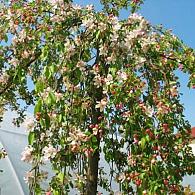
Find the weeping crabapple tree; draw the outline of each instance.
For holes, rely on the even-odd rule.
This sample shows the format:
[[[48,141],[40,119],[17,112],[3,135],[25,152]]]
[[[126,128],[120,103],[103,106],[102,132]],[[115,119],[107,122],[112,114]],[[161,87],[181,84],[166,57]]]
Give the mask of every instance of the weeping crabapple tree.
[[[184,118],[183,112],[184,108],[180,101],[180,95],[178,91],[180,84],[175,73],[177,69],[190,74],[189,87],[195,87],[195,52],[170,32],[160,27],[153,26],[143,17],[135,13],[142,2],[138,0],[101,0],[102,10],[97,12],[91,5],[83,7],[76,5],[70,0],[28,0],[13,0],[11,1],[2,1],[0,13],[0,95],[1,113],[3,114],[5,108],[17,111],[19,115],[15,122],[18,126],[25,118],[25,112],[29,105],[34,107],[34,120],[28,120],[29,133],[28,138],[28,145],[22,154],[22,160],[31,164],[32,168],[25,176],[31,194],[52,194],[57,195],[68,194],[73,189],[81,194],[92,195],[103,192],[114,194],[113,182],[121,194],[180,194],[183,190],[181,183],[184,175],[195,173],[195,159],[189,146],[190,138],[190,125]],[[131,12],[128,18],[120,20],[120,11],[124,8],[129,9],[131,4]],[[51,166],[50,175],[46,181],[46,185],[42,185],[47,176],[46,172],[41,168],[46,164]],[[4,150],[1,156],[5,155]]]

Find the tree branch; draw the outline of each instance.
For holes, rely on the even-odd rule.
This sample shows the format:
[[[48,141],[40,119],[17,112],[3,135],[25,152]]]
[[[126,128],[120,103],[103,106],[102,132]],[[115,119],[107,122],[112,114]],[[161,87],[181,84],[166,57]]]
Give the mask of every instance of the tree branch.
[[[1,95],[6,92],[6,91],[12,87],[13,83],[13,81],[14,75],[10,75],[8,79],[6,84],[5,85],[0,91],[0,95]],[[36,59],[37,61],[37,59],[41,54],[41,52],[37,53],[23,68],[25,68],[25,69],[29,67]]]

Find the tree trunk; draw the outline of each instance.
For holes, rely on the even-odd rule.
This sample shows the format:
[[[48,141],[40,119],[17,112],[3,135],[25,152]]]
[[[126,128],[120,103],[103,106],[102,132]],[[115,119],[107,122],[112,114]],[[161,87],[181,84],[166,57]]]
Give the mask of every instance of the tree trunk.
[[[99,156],[99,151],[97,151],[92,155],[90,156],[88,160],[89,160],[87,177],[87,184],[86,191],[86,195],[96,195],[97,193],[98,174],[98,170]]]
[[[98,147],[96,150],[88,159],[87,178],[86,191],[86,195],[95,195],[97,194],[98,180],[98,173],[100,154],[99,150],[100,144],[99,131],[96,137],[98,143]],[[103,97],[103,88],[101,87],[97,88],[94,84],[88,93],[94,100],[94,102],[101,101],[101,100]],[[98,119],[102,114],[99,109],[95,109],[95,103],[92,107],[92,123],[94,124],[98,124],[100,121]],[[97,65],[99,62],[99,47],[97,47],[97,54],[96,59],[94,65]],[[106,69],[107,71],[107,68]],[[101,76],[101,73],[100,74]]]

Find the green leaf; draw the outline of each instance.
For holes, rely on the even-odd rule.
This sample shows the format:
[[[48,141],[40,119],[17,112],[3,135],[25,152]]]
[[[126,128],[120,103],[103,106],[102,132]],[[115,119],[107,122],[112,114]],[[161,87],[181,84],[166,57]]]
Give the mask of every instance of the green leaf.
[[[28,136],[28,141],[29,145],[32,145],[34,140],[35,140],[35,136],[34,132],[30,132]]]
[[[50,74],[48,66],[45,66],[44,70],[44,74],[46,77],[47,78],[51,77],[50,76]]]
[[[35,87],[35,91],[38,92],[43,92],[44,89],[44,85],[42,81],[37,81]]]
[[[53,75],[54,74],[56,70],[56,66],[53,64],[52,64],[49,69],[50,70],[50,74]]]
[[[42,101],[43,100],[39,99],[36,104],[34,110],[34,114],[38,113],[36,112],[41,112],[42,106]]]
[[[100,34],[100,30],[98,30],[96,34],[96,39],[99,39]]]
[[[50,118],[47,114],[45,117],[45,124],[47,129],[49,129],[50,125]]]
[[[60,114],[58,119],[59,123],[62,123],[63,121],[63,114]]]
[[[149,135],[146,135],[146,141],[149,142],[150,140],[150,139]]]
[[[53,190],[53,195],[60,195],[60,194],[57,190]]]
[[[59,177],[59,181],[62,183],[63,183],[64,175],[64,173],[60,172],[57,176],[58,179]]]
[[[154,187],[154,192],[156,192],[158,188],[158,185],[156,183]]]
[[[47,100],[48,105],[55,104],[56,102],[56,98],[54,94],[55,93],[49,92],[49,94]]]
[[[94,144],[95,143],[97,142],[97,139],[94,135],[91,140]]]
[[[141,146],[142,150],[145,148],[146,140],[144,136],[141,140]]]
[[[147,173],[141,173],[140,176],[141,179],[145,179],[144,178],[146,174]]]

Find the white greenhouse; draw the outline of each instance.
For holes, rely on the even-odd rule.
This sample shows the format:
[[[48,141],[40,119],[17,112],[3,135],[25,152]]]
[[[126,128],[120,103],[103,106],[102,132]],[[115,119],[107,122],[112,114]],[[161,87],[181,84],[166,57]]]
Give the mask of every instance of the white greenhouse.
[[[14,114],[9,112],[5,116],[4,120],[0,125],[0,148],[5,148],[8,155],[5,159],[0,160],[0,170],[3,170],[3,172],[0,172],[0,195],[27,195],[29,194],[28,189],[28,187],[23,178],[24,178],[25,172],[30,169],[29,165],[21,161],[21,153],[27,144],[27,134],[24,127],[18,128],[15,127],[12,123],[12,119],[14,116]],[[183,181],[184,186],[190,185],[193,192],[194,190],[195,192],[195,176],[188,176],[184,178],[184,183]],[[192,143],[191,145],[193,149],[194,155],[195,153],[195,142],[194,144]]]

